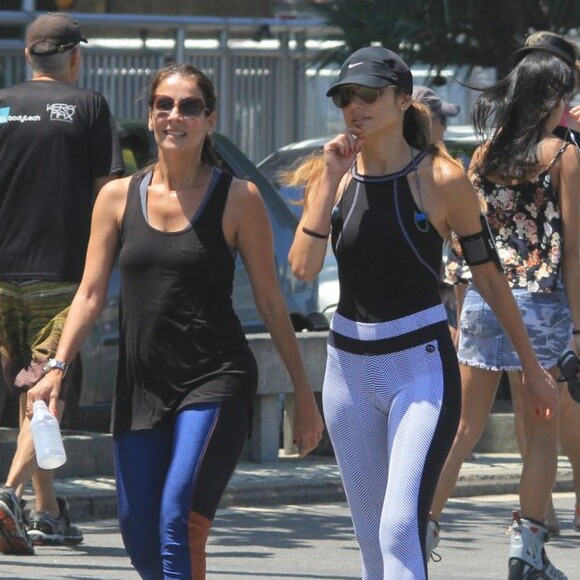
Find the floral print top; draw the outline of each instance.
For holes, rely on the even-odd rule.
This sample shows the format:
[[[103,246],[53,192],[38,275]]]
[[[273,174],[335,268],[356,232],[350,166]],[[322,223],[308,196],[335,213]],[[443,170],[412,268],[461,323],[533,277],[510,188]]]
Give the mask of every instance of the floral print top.
[[[476,171],[472,177],[472,181],[476,189],[485,201],[487,206],[487,217],[510,288],[527,290],[532,293],[550,292],[561,286],[560,269],[562,254],[562,236],[563,226],[558,193],[554,187],[550,173],[551,166],[559,159],[568,143],[558,151],[548,167],[532,180],[515,185],[501,185],[491,182]],[[445,280],[451,283],[466,283],[472,278],[460,255],[459,244],[454,243],[445,268]]]

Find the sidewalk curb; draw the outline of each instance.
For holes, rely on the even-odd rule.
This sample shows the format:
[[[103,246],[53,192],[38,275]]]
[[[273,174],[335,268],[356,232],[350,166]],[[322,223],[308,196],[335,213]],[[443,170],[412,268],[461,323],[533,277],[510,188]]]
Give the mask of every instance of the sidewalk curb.
[[[268,464],[240,463],[220,503],[220,508],[233,507],[254,507],[290,504],[325,503],[346,501],[337,466],[333,458],[325,457],[309,457],[305,459],[285,458]],[[483,454],[477,456],[474,461],[464,463],[452,497],[467,497],[485,495],[518,494],[521,469],[521,462],[517,454]],[[117,517],[117,508],[114,477],[109,476],[93,478],[65,478],[55,480],[55,487],[58,495],[68,499],[71,518],[75,523]],[[574,491],[573,473],[567,458],[559,457],[556,491]],[[34,500],[30,488],[25,497],[33,507]]]

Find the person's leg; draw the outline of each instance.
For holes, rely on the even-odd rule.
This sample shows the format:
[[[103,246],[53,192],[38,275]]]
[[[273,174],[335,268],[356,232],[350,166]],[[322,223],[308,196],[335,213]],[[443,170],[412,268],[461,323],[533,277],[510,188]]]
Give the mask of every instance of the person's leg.
[[[114,452],[116,485],[119,521],[122,538],[131,562],[141,577],[147,580],[163,580],[161,553],[160,528],[161,500],[167,471],[171,458],[173,430],[169,425],[153,429],[119,433],[114,436]]]
[[[461,416],[456,436],[440,475],[431,509],[431,516],[434,520],[438,519],[455,486],[462,465],[465,459],[479,440],[482,434],[494,401],[501,374],[498,372],[485,370],[460,364],[462,397],[461,408]]]
[[[525,392],[524,399],[526,410],[526,421],[529,426],[529,432],[520,483],[520,501],[522,512],[526,517],[543,522],[546,516],[548,503],[552,488],[554,484],[557,470],[558,419],[547,420],[536,415],[532,399]],[[558,375],[557,368],[550,371],[554,376]]]
[[[21,500],[25,487],[36,467],[35,453],[29,431],[30,422],[26,419],[19,432],[16,449],[10,468],[5,485],[0,491],[0,551],[4,553],[25,554],[34,554],[32,542],[27,533],[26,524],[24,517],[23,505]],[[26,394],[20,396],[21,409],[25,406]]]
[[[436,480],[456,428],[459,414],[459,380],[453,346],[447,334],[451,365],[451,373],[440,356],[435,342],[380,356],[368,357],[346,353],[330,347],[323,392],[324,413],[343,481],[361,554],[363,579],[387,579],[426,578],[425,534],[427,525],[427,517]]]
[[[176,421],[171,464],[167,474],[161,506],[161,548],[164,574],[169,578],[192,578],[196,580],[205,580],[206,562],[205,548],[208,535],[220,500],[239,460],[250,429],[251,415],[249,402],[242,400],[230,400],[219,403],[192,405],[179,412]]]
[[[26,343],[26,362],[23,354],[19,356],[21,363],[18,373],[14,364],[10,364],[12,384],[23,393],[42,377],[42,367],[47,360],[55,354],[68,311],[68,307],[76,290],[76,285],[48,282],[40,282],[20,286],[15,290],[18,294],[21,315],[17,334],[14,329],[6,328],[11,336],[20,336]],[[38,477],[34,477],[37,468],[29,421],[25,416],[25,395],[20,395],[20,430],[16,450],[7,479],[6,485],[16,490],[17,496],[21,498],[25,488],[32,477],[36,500],[36,511],[50,513],[54,518],[58,518],[60,511],[53,485],[53,474],[45,472]],[[59,401],[59,421],[65,405]],[[62,388],[68,388],[67,382]]]
[[[26,486],[37,468],[34,447],[30,430],[30,420],[25,416],[26,394],[24,393],[19,397],[20,419],[20,428],[17,441],[17,445],[7,477],[6,482],[6,486],[14,489],[18,497],[22,498]]]
[[[526,417],[526,413],[531,411],[530,407],[525,405],[523,387],[521,377],[521,373],[517,371],[508,372],[508,377],[514,415],[516,438],[521,458],[525,457],[527,445],[527,440],[531,435],[529,426],[534,418],[530,417]],[[551,493],[550,496],[545,521],[546,526],[552,535],[557,535],[560,533],[558,519],[555,511]]]
[[[360,550],[363,580],[382,578],[384,568],[379,537],[380,521],[387,484],[389,451],[387,436],[387,415],[374,407],[366,394],[367,389],[364,357],[337,350],[329,346],[326,371],[323,387],[323,407],[325,421],[340,472],[353,522],[354,531]]]
[[[528,393],[524,391],[525,416],[528,432],[526,452],[523,459],[523,466],[520,483],[520,500],[521,512],[516,513],[512,527],[508,564],[510,580],[518,580],[534,576],[540,570],[541,577],[557,580],[567,578],[564,574],[553,566],[547,556],[544,546],[549,537],[549,531],[544,522],[547,512],[549,500],[555,480],[557,467],[558,418],[548,420],[536,414],[533,401]],[[558,375],[557,369],[550,369],[553,375]]]
[[[559,440],[564,454],[569,458],[573,471],[576,500],[575,513],[573,520],[574,528],[580,532],[580,403],[576,402],[570,395],[567,384],[565,385],[562,396],[559,420]]]
[[[526,441],[528,434],[526,431],[525,406],[523,396],[523,389],[520,372],[516,371],[507,372],[514,415],[515,432],[518,449],[522,458],[525,454],[526,448]]]
[[[29,355],[26,340],[26,314],[19,286],[11,283],[0,282],[0,357],[4,381],[11,394],[15,395],[14,381],[19,370],[27,363]],[[21,496],[16,496],[17,489],[21,495],[25,484],[19,481],[14,481],[14,477],[9,475],[9,479],[0,490],[0,552],[14,554],[34,554],[34,549],[26,531]],[[28,466],[32,470],[23,476],[29,478],[34,469],[35,461],[34,452],[31,446],[31,438],[20,430],[17,442],[17,450],[10,471],[14,469],[19,470],[21,465]]]
[[[20,371],[15,379],[15,386],[25,391],[42,377],[42,369],[46,361],[55,354],[76,287],[72,284],[46,282],[23,285],[22,292],[27,321],[26,332],[29,345],[30,360]],[[18,494],[22,494],[30,478],[30,471],[33,467],[31,479],[35,497],[35,509],[31,511],[27,524],[28,534],[35,545],[80,544],[83,540],[82,530],[70,523],[67,504],[64,498],[57,498],[54,488],[54,471],[36,469],[36,460],[32,458],[32,466],[28,464],[29,457],[26,453],[31,442],[30,431],[27,427],[28,420],[24,416],[24,410],[21,406],[21,423],[24,427],[22,443],[25,454],[19,456],[10,474]],[[76,371],[76,361],[74,361],[62,385],[61,397],[76,386],[71,383],[80,379]],[[64,401],[60,399],[58,407],[58,418],[60,422],[64,412]]]

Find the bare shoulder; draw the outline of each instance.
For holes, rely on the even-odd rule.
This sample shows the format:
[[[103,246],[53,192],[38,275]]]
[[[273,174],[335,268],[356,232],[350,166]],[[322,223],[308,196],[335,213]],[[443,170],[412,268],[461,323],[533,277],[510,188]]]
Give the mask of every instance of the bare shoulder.
[[[434,192],[439,204],[440,218],[445,225],[440,225],[440,231],[445,235],[454,230],[460,236],[478,231],[481,208],[477,193],[463,167],[445,158],[438,157],[433,159],[433,182]]]
[[[102,187],[97,197],[95,204],[95,213],[99,213],[103,215],[113,216],[118,220],[120,220],[125,209],[130,180],[131,176],[111,180]]]
[[[128,190],[130,181],[133,176],[128,176],[115,179],[111,180],[104,185],[99,193],[106,192],[105,195],[112,196],[119,195],[124,192],[125,196]]]
[[[444,191],[446,195],[455,192],[462,192],[466,190],[473,191],[473,187],[463,167],[457,162],[441,157],[434,157],[432,163],[433,185],[437,191]]]
[[[562,159],[565,164],[574,167],[580,165],[580,150],[577,145],[573,143],[569,143],[564,149],[562,153]],[[565,144],[565,142],[561,142],[560,150]]]
[[[237,230],[246,224],[254,224],[265,216],[265,205],[258,187],[252,182],[234,177],[230,186],[224,215],[226,228],[233,228]]]
[[[262,204],[262,196],[257,186],[252,182],[246,180],[233,177],[228,196],[228,211],[240,210],[243,211],[249,207]]]

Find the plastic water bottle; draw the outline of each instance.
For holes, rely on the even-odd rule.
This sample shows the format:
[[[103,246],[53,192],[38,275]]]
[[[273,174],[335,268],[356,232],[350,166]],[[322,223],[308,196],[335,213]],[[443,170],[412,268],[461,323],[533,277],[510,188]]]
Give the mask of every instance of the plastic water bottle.
[[[66,455],[58,421],[54,415],[50,412],[46,404],[43,400],[34,401],[33,408],[33,416],[31,420],[31,432],[34,444],[38,466],[43,469],[54,469],[59,467],[66,462]]]

